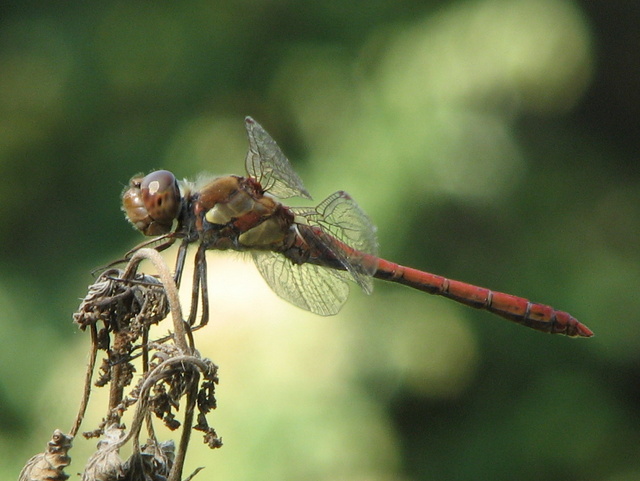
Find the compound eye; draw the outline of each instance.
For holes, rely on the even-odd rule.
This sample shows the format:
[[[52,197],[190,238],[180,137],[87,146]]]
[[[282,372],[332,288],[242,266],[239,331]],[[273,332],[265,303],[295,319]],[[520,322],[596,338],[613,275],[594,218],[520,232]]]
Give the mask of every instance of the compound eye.
[[[173,222],[178,216],[181,205],[180,191],[176,180],[172,173],[167,171],[156,171],[144,177],[136,176],[130,180],[129,187],[122,193],[122,208],[130,222],[143,233],[148,236],[155,236],[170,233],[173,226]]]
[[[179,212],[181,200],[179,188],[175,177],[171,172],[164,170],[160,170],[151,173],[144,177],[140,184],[140,194],[146,210],[151,219],[161,226],[167,227],[166,232],[170,231],[172,223],[176,218]]]

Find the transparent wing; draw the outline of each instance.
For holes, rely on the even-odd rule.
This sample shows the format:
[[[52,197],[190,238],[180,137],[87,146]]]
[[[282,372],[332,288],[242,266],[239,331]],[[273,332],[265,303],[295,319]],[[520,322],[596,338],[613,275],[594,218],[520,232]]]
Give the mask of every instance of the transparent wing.
[[[261,125],[250,117],[246,117],[245,122],[249,143],[249,149],[245,162],[246,171],[252,177],[258,180],[265,190],[279,198],[286,198],[296,196],[311,199],[310,195],[305,188],[301,179],[294,171],[286,157],[271,136],[263,129]]]
[[[319,228],[313,229],[308,228],[304,225],[299,225],[299,231],[312,250],[319,253],[328,252],[339,266],[349,272],[351,276],[366,293],[371,293],[373,289],[373,280],[371,276],[375,273],[377,266],[375,259],[377,255],[377,239],[375,227],[365,213],[349,195],[342,191],[338,191],[327,198],[314,209],[304,208],[291,208],[294,214],[304,223]],[[321,264],[323,259],[319,258],[315,261]]]
[[[330,269],[312,264],[295,264],[280,253],[265,251],[252,251],[252,256],[259,271],[271,289],[280,297],[301,308],[323,316],[333,315],[338,312],[348,297],[349,287],[346,281],[348,274],[344,271]]]

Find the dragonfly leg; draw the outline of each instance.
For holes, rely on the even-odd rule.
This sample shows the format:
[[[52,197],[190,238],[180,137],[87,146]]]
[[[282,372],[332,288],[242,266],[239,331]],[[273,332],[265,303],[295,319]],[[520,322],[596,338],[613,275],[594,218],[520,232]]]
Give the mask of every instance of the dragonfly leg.
[[[200,286],[202,305],[202,310],[201,319],[197,329],[198,329],[204,326],[208,323],[209,313],[208,285],[207,278],[207,273],[206,250],[203,246],[200,246],[197,253],[196,264],[197,262],[197,269],[200,270]]]
[[[177,287],[179,288],[180,286],[182,276],[186,258],[187,250],[189,243],[187,239],[183,239],[178,251],[176,259],[176,263],[174,275],[174,279]]]
[[[200,289],[200,274],[199,270],[197,266],[197,259],[196,261],[196,265],[194,269],[194,272],[192,284],[192,290],[190,312],[187,323],[191,326],[195,325],[194,324],[197,313],[198,301]]]
[[[200,323],[195,329],[199,329],[208,323],[208,314],[209,310],[208,303],[207,273],[206,254],[206,249],[203,245],[199,245],[195,258],[194,273],[192,288],[192,295],[190,312],[188,322],[189,326],[194,326],[197,315],[198,305],[198,299],[201,292],[202,298],[202,311]]]

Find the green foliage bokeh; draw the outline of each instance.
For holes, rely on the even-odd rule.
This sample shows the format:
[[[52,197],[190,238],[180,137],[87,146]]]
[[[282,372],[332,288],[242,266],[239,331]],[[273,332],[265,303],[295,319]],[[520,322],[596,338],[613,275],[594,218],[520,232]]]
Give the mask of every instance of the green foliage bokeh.
[[[566,0],[505,0],[324,2],[191,0],[183,2],[66,2],[63,6],[32,2],[0,12],[0,479],[14,479],[27,458],[44,448],[52,430],[69,426],[77,404],[89,340],[71,324],[71,316],[91,280],[90,269],[113,261],[142,239],[123,220],[118,197],[131,175],[165,167],[180,177],[194,178],[201,172],[242,174],[246,143],[242,118],[251,114],[278,141],[317,202],[339,188],[349,192],[377,224],[382,256],[410,266],[522,296],[568,311],[596,331],[592,340],[575,340],[535,333],[441,299],[379,282],[372,297],[355,292],[341,315],[325,320],[282,305],[238,256],[212,255],[209,265],[222,279],[202,353],[220,365],[219,410],[210,418],[227,444],[218,452],[194,447],[188,466],[207,465],[201,479],[623,480],[640,479],[640,411],[637,385],[640,374],[640,296],[640,170],[638,166],[638,8],[632,5]],[[83,441],[77,438],[69,474],[82,470]]]

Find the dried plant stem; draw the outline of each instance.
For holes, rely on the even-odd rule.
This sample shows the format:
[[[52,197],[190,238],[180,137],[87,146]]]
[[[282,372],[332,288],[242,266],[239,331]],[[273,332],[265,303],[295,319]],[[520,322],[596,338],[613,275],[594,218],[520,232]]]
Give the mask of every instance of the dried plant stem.
[[[167,481],[181,481],[182,473],[192,429],[195,407],[197,398],[199,379],[199,375],[197,371],[193,371],[193,378],[190,383],[187,394],[185,413],[180,441],[174,462]]]
[[[170,307],[171,314],[174,327],[174,341],[177,347],[184,353],[188,353],[192,351],[187,342],[188,335],[182,315],[178,291],[175,281],[162,257],[156,250],[149,248],[143,248],[136,251],[133,255],[125,270],[125,278],[135,272],[140,262],[144,259],[150,260],[156,269],[166,292]]]
[[[87,368],[82,398],[78,413],[74,422],[70,430],[69,435],[73,438],[75,437],[84,418],[90,396],[93,373],[95,367],[97,356],[97,330],[95,325],[92,325],[90,329],[92,340],[90,355]]]

